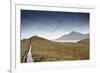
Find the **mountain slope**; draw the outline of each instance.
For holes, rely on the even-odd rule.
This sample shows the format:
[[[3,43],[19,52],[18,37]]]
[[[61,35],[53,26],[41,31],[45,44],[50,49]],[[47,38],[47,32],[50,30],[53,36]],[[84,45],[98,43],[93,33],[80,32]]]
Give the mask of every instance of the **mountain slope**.
[[[71,33],[67,34],[66,34],[62,36],[55,40],[80,40],[84,39],[89,38],[89,34],[84,34],[77,32],[72,31]]]
[[[24,53],[28,51],[26,50],[29,50],[29,45],[31,44],[32,47],[31,48],[32,57],[34,60],[34,62],[50,61],[58,61],[73,60],[80,60],[89,59],[89,49],[88,45],[85,45],[77,43],[66,43],[54,42],[44,38],[36,36],[34,36],[30,38],[25,41],[26,40],[22,40],[21,42],[22,46],[21,44],[21,50],[22,52],[20,53]],[[24,54],[21,54],[21,57],[23,57],[22,55]]]
[[[21,53],[21,57],[19,58],[21,58],[21,62],[25,61],[25,57],[26,57],[29,49],[30,43],[30,39],[24,39],[22,40],[21,41],[21,48],[20,46],[21,50],[20,48]]]
[[[89,37],[88,39],[81,40],[77,43],[89,44]]]

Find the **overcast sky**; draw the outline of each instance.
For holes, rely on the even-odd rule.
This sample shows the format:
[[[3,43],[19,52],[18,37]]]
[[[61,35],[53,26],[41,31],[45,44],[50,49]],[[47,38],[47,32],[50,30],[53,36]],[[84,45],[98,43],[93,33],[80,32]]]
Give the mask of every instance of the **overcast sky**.
[[[82,33],[89,33],[89,13],[83,13],[67,12],[60,12],[46,11],[42,11],[26,10],[21,10],[21,39],[26,38],[28,38],[35,35],[36,33],[37,35],[38,36],[43,37],[49,39],[55,39],[64,34],[67,34],[71,32],[72,31],[74,31]]]

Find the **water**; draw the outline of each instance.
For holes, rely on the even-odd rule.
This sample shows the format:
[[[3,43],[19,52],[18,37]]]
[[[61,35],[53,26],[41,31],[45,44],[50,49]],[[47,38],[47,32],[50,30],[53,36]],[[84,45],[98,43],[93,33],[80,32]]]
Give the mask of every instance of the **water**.
[[[32,63],[33,62],[31,50],[31,44],[30,47],[29,51],[27,55],[27,63]]]

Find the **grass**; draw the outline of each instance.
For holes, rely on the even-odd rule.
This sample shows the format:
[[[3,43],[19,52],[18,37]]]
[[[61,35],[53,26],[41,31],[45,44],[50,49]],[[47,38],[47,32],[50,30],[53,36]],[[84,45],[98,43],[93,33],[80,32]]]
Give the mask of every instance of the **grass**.
[[[37,62],[52,61],[60,61],[75,60],[85,60],[89,59],[89,44],[83,43],[81,43],[81,41],[77,43],[60,43],[54,42],[41,38],[33,38],[31,39],[32,51],[31,49],[32,54],[32,58],[35,59],[32,61]],[[25,53],[25,51],[28,51],[29,46],[28,46],[30,41],[28,40],[24,41],[26,40],[20,42],[22,43],[21,47],[21,60]]]
[[[28,51],[29,50],[30,40],[28,39],[23,39],[25,40],[21,40],[21,48],[20,52],[21,50],[21,56],[20,54],[21,58],[20,56],[21,62],[23,62],[24,57]]]

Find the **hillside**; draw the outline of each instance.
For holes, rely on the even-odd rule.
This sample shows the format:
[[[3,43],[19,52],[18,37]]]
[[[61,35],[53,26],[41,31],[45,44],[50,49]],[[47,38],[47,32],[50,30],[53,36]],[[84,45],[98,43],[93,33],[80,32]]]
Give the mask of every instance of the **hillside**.
[[[21,53],[21,61],[22,63],[25,59],[25,58],[27,55],[29,49],[30,41],[29,39],[24,39],[22,40],[21,41],[21,51],[20,49]]]
[[[55,40],[82,40],[88,38],[89,38],[89,34],[84,34],[77,32],[73,31],[68,34],[65,34]]]
[[[78,42],[78,43],[89,44],[89,38],[87,39],[85,39]]]
[[[34,62],[50,61],[59,61],[74,60],[84,60],[89,59],[89,45],[87,44],[85,45],[81,43],[80,45],[80,42],[76,43],[69,43],[65,42],[67,43],[55,42],[51,41],[41,37],[35,36],[32,37],[26,40],[22,40],[21,43],[21,58],[22,58],[24,54],[25,56],[25,51],[26,53],[29,49],[29,44],[31,44],[32,48],[31,53],[32,51],[32,57],[34,60]],[[23,62],[22,60],[21,62]]]

